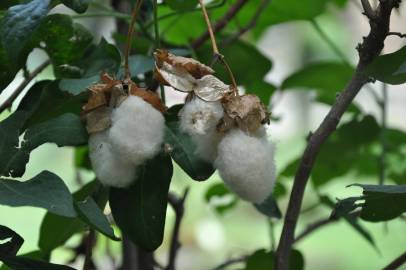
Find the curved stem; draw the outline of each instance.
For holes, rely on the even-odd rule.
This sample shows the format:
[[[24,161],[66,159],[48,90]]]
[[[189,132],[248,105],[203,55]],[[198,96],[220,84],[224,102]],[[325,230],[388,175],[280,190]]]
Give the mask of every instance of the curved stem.
[[[158,7],[157,0],[153,0],[153,6],[154,14],[153,12],[154,18],[154,23],[155,41],[155,49],[159,49],[161,47],[160,34],[159,28],[158,11]],[[161,99],[163,104],[167,103],[166,102],[166,98],[164,86],[161,84],[159,85],[160,89]]]
[[[219,60],[225,68],[226,69],[228,73],[232,83],[233,89],[235,95],[238,95],[238,90],[236,81],[234,76],[230,67],[224,58],[224,57],[219,51],[216,41],[213,29],[212,28],[210,20],[205,6],[203,2],[203,0],[199,0],[199,1],[205,21],[207,26],[207,30],[209,34],[212,46],[213,53],[215,60]]]
[[[36,68],[33,72],[28,75],[24,80],[14,91],[10,96],[10,97],[5,100],[0,106],[0,113],[4,111],[5,109],[10,108],[13,102],[37,75],[39,75],[44,69],[50,65],[50,60],[47,60]]]
[[[127,36],[127,42],[125,50],[125,56],[124,62],[125,60],[124,66],[125,78],[126,80],[131,79],[131,75],[129,65],[129,56],[131,49],[132,40],[132,36],[134,31],[134,26],[138,12],[141,6],[142,2],[142,0],[137,0],[136,4],[134,8],[131,16],[131,20],[130,25]]]

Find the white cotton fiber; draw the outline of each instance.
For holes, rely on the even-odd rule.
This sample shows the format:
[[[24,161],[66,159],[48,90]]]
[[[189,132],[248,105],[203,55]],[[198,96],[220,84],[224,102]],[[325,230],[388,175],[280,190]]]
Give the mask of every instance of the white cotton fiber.
[[[136,174],[136,167],[129,161],[122,158],[113,148],[107,135],[108,131],[107,130],[102,132],[92,134],[89,138],[89,154],[92,165],[93,168],[97,177],[101,183],[107,186],[119,187],[119,188],[128,186],[135,180]]]
[[[196,97],[189,102],[185,104],[180,114],[180,126],[181,130],[191,136],[191,138],[196,145],[196,154],[202,159],[208,162],[213,162],[217,155],[217,146],[222,136],[217,132],[216,128],[218,124],[223,117],[224,113],[222,105],[219,101],[211,102],[204,101],[197,97]]]
[[[227,186],[242,199],[255,203],[262,203],[272,192],[276,176],[276,171],[274,159],[274,154],[275,148],[273,144],[267,141],[266,137],[259,138],[250,136],[239,129],[234,129],[225,135],[218,146],[218,155],[215,161],[215,166],[218,170],[220,175]]]
[[[219,101],[211,102],[204,101],[199,98],[195,97],[190,102],[186,103],[181,112],[180,116],[181,120],[180,124],[181,130],[191,135],[204,135],[211,131],[215,129],[220,120],[224,114],[223,107]]]
[[[144,163],[146,160],[151,158],[156,155],[159,151],[163,142],[164,130],[165,121],[163,115],[151,105],[140,98],[136,96],[130,96],[121,103],[119,107],[113,110],[112,117],[112,125],[109,131],[109,138],[116,151],[122,155],[124,159],[131,161],[136,166]]]

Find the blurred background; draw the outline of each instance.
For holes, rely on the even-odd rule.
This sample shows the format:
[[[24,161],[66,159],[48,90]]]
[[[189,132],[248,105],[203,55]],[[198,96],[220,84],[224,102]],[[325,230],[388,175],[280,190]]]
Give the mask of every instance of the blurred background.
[[[269,138],[277,144],[276,160],[278,171],[282,171],[289,163],[300,155],[304,148],[306,135],[317,127],[330,107],[315,101],[316,92],[312,89],[279,89],[284,79],[308,63],[324,61],[347,61],[354,66],[358,60],[356,46],[369,31],[367,19],[361,13],[360,0],[329,2],[324,11],[312,21],[292,21],[270,26],[257,38],[250,31],[241,38],[257,47],[264,56],[272,61],[272,67],[266,75],[265,80],[276,87],[268,105],[274,119],[268,129]],[[180,194],[190,186],[180,238],[182,245],[177,262],[180,270],[209,270],[228,259],[246,255],[259,248],[270,249],[278,240],[282,226],[282,220],[270,221],[256,211],[253,206],[240,200],[235,206],[220,214],[216,209],[216,205],[227,204],[234,199],[225,197],[208,203],[204,197],[208,189],[221,181],[216,173],[206,182],[192,182],[182,170],[176,167],[171,187],[172,192]],[[295,246],[305,255],[305,269],[317,270],[380,269],[404,251],[406,244],[406,224],[404,220],[397,219],[383,223],[368,223],[361,221],[362,226],[369,231],[376,244],[375,248],[363,238],[344,220],[332,223],[299,242]],[[69,148],[60,149],[54,145],[46,144],[36,149],[32,154],[24,179],[29,179],[44,170],[54,172],[64,179],[72,192],[78,189],[82,183],[92,180],[94,176],[92,172],[82,170],[78,171],[74,168],[74,150]],[[303,208],[308,210],[300,216],[298,233],[309,224],[331,214],[331,209],[322,206],[312,207],[318,201],[317,193],[328,194],[331,199],[360,195],[361,191],[358,187],[345,187],[350,184],[359,182],[377,184],[378,176],[359,176],[349,172],[315,190],[310,183],[307,188]],[[371,92],[381,95],[383,87],[387,87],[387,125],[406,131],[406,86],[385,86],[376,81],[369,90],[363,89],[355,101],[361,111],[374,115],[379,123],[382,114]],[[12,228],[26,239],[22,253],[36,250],[40,225],[46,211],[27,207],[13,208],[0,205],[0,218],[1,224]],[[116,22],[114,17],[86,17],[76,16],[74,20],[84,25],[100,39],[104,37],[110,42],[115,42]],[[121,243],[109,241],[100,235],[95,254],[98,269],[107,270],[120,260]],[[164,263],[167,259],[168,244],[174,221],[174,212],[168,207],[165,242],[157,252],[157,261]],[[406,33],[406,5],[402,7],[392,15],[391,31]],[[285,214],[292,177],[279,176],[278,180],[286,189],[287,194],[278,199],[281,210]],[[387,37],[384,52],[389,53],[397,50],[406,44],[406,40],[395,36]],[[64,246],[53,253],[52,262],[67,262],[74,252]],[[183,103],[184,95],[167,88],[167,106]],[[31,71],[47,56],[38,49],[30,55],[28,67]],[[10,86],[0,96],[1,103],[22,80],[20,73]],[[41,73],[39,79],[53,78],[53,74],[50,68]],[[75,247],[80,241],[80,236],[75,236],[68,242],[67,247]],[[74,14],[69,10],[58,6],[51,12]],[[174,23],[188,25],[188,18],[180,18]],[[94,5],[87,13],[96,13],[99,9]],[[109,1],[96,1],[100,5],[110,6]],[[233,1],[225,1],[225,6],[229,7]],[[9,113],[4,112],[0,117],[4,119]],[[239,269],[238,264],[228,269]],[[196,30],[191,26],[186,32]],[[265,13],[260,16],[272,16]],[[197,12],[195,16],[202,16]]]

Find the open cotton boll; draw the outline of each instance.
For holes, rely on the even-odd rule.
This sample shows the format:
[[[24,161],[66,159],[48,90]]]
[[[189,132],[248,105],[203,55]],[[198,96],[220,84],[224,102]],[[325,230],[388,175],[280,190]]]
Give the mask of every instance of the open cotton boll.
[[[182,131],[191,135],[204,135],[216,129],[217,125],[224,114],[223,107],[219,101],[211,102],[204,101],[199,98],[194,97],[190,102],[186,103],[182,110],[180,114],[180,127]]]
[[[212,163],[217,155],[217,146],[222,136],[216,130],[217,125],[222,118],[224,113],[221,103],[219,101],[209,102],[204,101],[197,97],[196,97],[189,102],[185,104],[180,114],[180,127],[182,131],[190,135],[196,146],[196,155],[206,161]]]
[[[164,118],[162,114],[148,103],[139,97],[135,96],[130,96],[121,103],[119,107],[113,110],[112,117],[112,125],[109,131],[109,138],[113,146],[125,159],[129,160],[135,165],[139,165],[143,163],[148,159],[156,155],[159,151],[163,142],[164,130]]]
[[[130,161],[126,160],[115,151],[109,141],[108,134],[107,136],[108,130],[101,132],[92,134],[89,138],[89,154],[92,166],[99,181],[103,184],[107,186],[119,187],[119,188],[128,186],[135,180],[136,174],[136,168]]]
[[[215,161],[215,166],[218,170],[220,175],[227,186],[242,199],[255,203],[262,203],[272,192],[276,176],[276,171],[274,159],[274,145],[264,137],[260,138],[256,137],[251,137],[239,129],[234,129],[225,135],[218,146],[218,155]]]

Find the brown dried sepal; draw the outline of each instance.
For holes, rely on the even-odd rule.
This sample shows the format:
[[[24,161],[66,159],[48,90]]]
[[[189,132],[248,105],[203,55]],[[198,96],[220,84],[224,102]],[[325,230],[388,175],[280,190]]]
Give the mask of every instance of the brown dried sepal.
[[[156,109],[161,112],[165,112],[166,108],[162,102],[158,95],[151,91],[143,88],[138,87],[135,83],[131,82],[129,89],[129,94],[132,95],[137,96],[141,98],[146,102],[150,104]]]
[[[219,131],[223,132],[228,130],[235,126],[237,126],[242,130],[250,134],[254,134],[263,124],[269,123],[269,114],[266,109],[264,105],[256,95],[247,94],[249,95],[238,96],[231,94],[225,97],[224,97],[222,101],[225,113],[225,116],[222,121],[218,127]]]
[[[85,115],[87,132],[90,134],[99,132],[103,131],[107,129],[111,126],[111,115],[112,109],[106,106],[102,106],[89,112]]]
[[[183,70],[191,75],[196,79],[200,79],[202,76],[213,74],[214,70],[207,66],[192,58],[188,58],[180,56],[177,56],[172,54],[166,50],[155,50],[154,55],[158,68],[162,68],[163,62],[165,62],[179,69]]]

